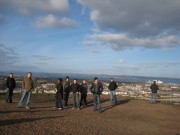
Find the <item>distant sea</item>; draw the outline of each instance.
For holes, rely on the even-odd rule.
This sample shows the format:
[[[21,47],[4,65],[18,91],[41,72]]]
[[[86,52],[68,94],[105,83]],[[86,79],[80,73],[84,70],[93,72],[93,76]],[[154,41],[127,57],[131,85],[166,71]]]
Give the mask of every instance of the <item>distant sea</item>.
[[[33,75],[34,77],[47,78],[66,78],[64,77],[68,76],[73,79],[80,79],[93,80],[95,76],[96,77],[97,77],[102,81],[109,81],[110,78],[115,78],[113,79],[117,82],[138,83],[144,83],[150,80],[159,80],[164,82],[162,83],[167,83],[180,84],[180,78],[171,78],[155,77],[151,77],[135,76],[118,75],[114,75],[98,74],[82,74],[66,73],[35,73],[33,71]],[[24,72],[14,72],[14,75],[17,76],[24,76],[27,74]],[[0,72],[0,75],[7,76],[8,74],[8,72]]]

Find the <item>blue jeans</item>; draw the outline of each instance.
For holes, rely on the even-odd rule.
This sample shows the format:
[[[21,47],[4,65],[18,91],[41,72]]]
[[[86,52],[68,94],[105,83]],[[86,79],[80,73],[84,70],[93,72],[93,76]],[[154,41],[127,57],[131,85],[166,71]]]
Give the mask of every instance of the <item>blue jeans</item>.
[[[30,107],[30,101],[31,95],[31,91],[24,91],[22,95],[21,99],[18,104],[18,107],[22,107],[23,102],[26,97],[27,97],[26,107]]]
[[[98,105],[98,110],[99,112],[103,109],[101,109],[101,104],[100,95],[98,94],[93,94],[94,106],[94,111],[97,110],[97,103]]]
[[[116,93],[115,91],[110,91],[111,101],[112,106],[113,105],[117,102]]]
[[[79,99],[79,97],[78,93],[74,93],[72,94],[73,102],[73,107],[76,108],[80,108]]]
[[[151,93],[151,103],[156,103],[156,101],[157,93]]]

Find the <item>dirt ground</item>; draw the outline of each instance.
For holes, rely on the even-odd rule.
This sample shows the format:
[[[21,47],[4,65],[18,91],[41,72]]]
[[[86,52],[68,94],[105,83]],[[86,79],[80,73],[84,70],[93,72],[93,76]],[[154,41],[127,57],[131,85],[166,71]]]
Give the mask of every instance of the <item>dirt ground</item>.
[[[60,111],[54,108],[53,107],[55,102],[54,99],[54,95],[41,94],[37,95],[32,95],[31,102],[31,109],[29,110],[25,109],[24,107],[19,109],[17,105],[21,95],[19,94],[13,96],[13,103],[9,104],[4,102],[4,95],[0,95],[0,134],[3,135],[180,135],[180,106],[170,105],[159,103],[155,104],[151,104],[147,101],[138,100],[130,99],[123,97],[117,97],[121,100],[116,106],[112,107],[110,105],[109,96],[101,95],[103,112],[102,113],[94,112],[93,113],[92,95],[88,95],[88,107],[80,110],[72,110],[72,99],[70,94],[69,104],[69,108]]]

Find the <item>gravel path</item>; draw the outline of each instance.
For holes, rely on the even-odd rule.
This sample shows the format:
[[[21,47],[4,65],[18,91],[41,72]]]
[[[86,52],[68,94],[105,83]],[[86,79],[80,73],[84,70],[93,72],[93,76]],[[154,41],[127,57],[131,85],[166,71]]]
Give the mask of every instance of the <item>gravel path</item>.
[[[120,103],[113,107],[110,107],[109,96],[101,95],[102,101],[103,113],[93,112],[92,96],[90,95],[88,99],[89,104],[87,108],[84,108],[80,110],[71,110],[72,102],[71,95],[69,101],[70,107],[66,109],[60,111],[54,108],[54,95],[32,95],[31,104],[31,109],[29,110],[22,108],[18,109],[17,104],[20,98],[20,95],[14,95],[12,104],[8,104],[4,103],[2,95],[0,97],[0,134],[3,135],[180,135],[180,106],[161,104],[162,103],[155,104],[151,104],[147,101],[139,100],[128,99],[120,96]]]

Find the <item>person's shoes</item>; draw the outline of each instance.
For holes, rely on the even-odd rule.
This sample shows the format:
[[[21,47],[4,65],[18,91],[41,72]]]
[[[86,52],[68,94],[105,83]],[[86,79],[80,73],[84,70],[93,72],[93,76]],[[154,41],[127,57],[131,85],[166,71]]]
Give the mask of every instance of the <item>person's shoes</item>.
[[[59,108],[59,110],[63,110],[63,108]]]
[[[30,109],[30,107],[26,107],[26,109]]]
[[[101,110],[97,112],[101,113],[103,111]]]
[[[79,110],[80,110],[80,108],[76,109]]]
[[[71,109],[76,109],[74,107]]]
[[[85,105],[81,106],[81,108],[86,108],[87,106],[88,105]]]

